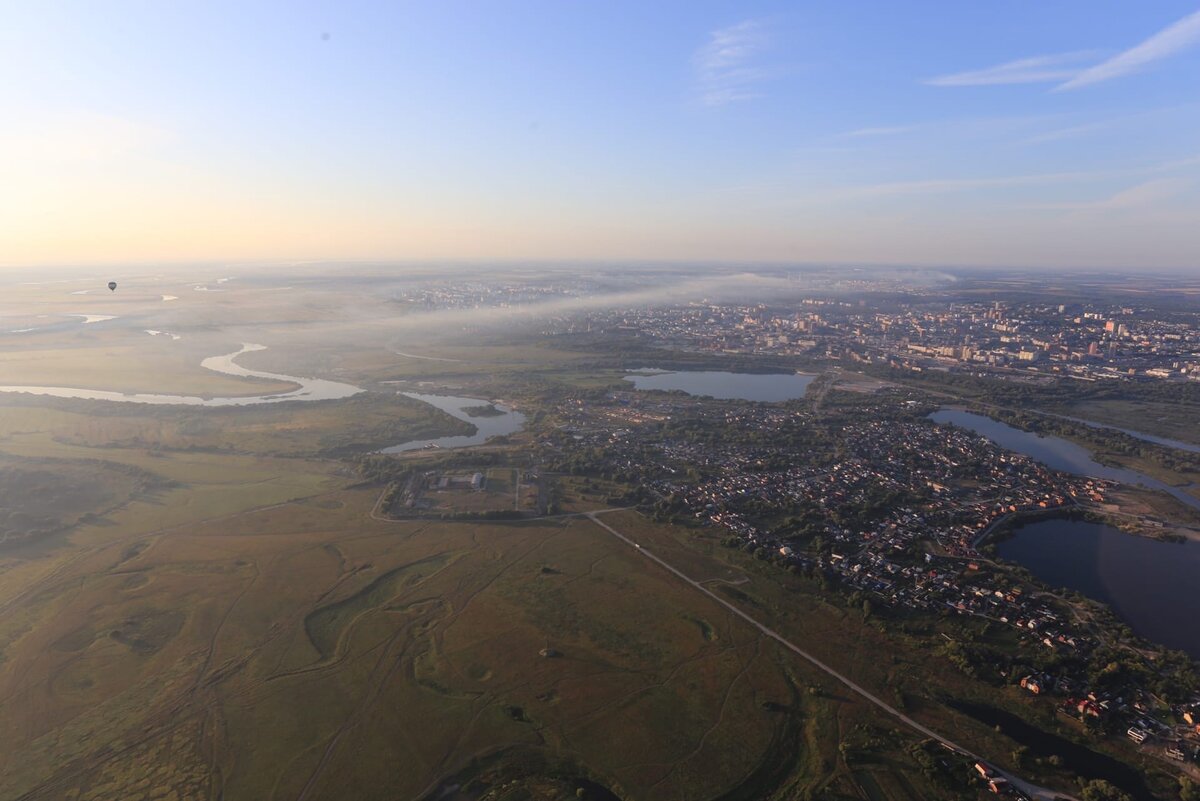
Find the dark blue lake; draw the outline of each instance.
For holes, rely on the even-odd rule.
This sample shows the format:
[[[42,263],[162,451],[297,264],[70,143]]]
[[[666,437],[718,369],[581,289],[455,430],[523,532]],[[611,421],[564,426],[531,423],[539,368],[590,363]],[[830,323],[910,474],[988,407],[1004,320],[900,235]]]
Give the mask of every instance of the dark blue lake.
[[[678,390],[694,396],[708,396],[718,399],[734,399],[764,402],[779,402],[803,397],[814,376],[805,374],[757,374],[711,371],[649,372],[626,375],[625,380],[632,382],[637,390]]]
[[[1000,557],[1022,565],[1047,584],[1075,590],[1111,606],[1140,636],[1200,658],[1200,595],[1195,588],[1196,577],[1200,574],[1200,543],[1177,544],[1130,535],[1106,525],[1074,520],[1048,520],[1021,527],[1009,538],[996,545]]]

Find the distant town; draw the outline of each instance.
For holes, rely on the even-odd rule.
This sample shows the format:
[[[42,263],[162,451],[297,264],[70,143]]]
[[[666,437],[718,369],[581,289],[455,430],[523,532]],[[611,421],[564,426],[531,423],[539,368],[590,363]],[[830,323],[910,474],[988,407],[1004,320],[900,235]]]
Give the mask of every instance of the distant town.
[[[585,299],[602,285],[587,279],[556,280],[543,283],[433,282],[408,288],[394,299],[404,310],[505,310],[517,314],[558,301],[565,312],[544,329],[546,334],[612,331],[650,339],[660,347],[710,353],[809,357],[921,370],[963,370],[1014,377],[1064,377],[1085,381],[1123,380],[1200,381],[1200,317],[1191,306],[1164,310],[1160,296],[1154,304],[1104,299],[1102,292],[1095,300],[969,300],[953,290],[902,290],[894,279],[882,278],[840,283],[838,291],[806,295],[795,289],[779,304],[700,300],[674,304],[654,301],[573,312],[572,303],[586,309]]]

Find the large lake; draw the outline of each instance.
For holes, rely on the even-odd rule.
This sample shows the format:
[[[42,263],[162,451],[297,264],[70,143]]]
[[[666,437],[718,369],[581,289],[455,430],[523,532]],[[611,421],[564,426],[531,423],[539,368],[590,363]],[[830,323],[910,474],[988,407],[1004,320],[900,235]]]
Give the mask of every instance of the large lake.
[[[1196,576],[1200,575],[1200,543],[1176,544],[1130,535],[1106,525],[1072,520],[1047,520],[1018,528],[1013,536],[997,544],[999,556],[1024,566],[1049,585],[1070,588],[1109,605],[1141,636],[1200,658],[1200,594],[1195,591]]]
[[[803,397],[814,376],[805,374],[755,374],[713,371],[649,372],[626,375],[625,380],[633,383],[637,390],[679,390],[694,396],[709,396],[721,400],[733,399],[764,402],[779,402]]]
[[[470,398],[434,395],[405,392],[403,395],[429,404],[458,419],[473,424],[477,430],[474,434],[410,441],[383,449],[379,453],[399,453],[429,447],[454,448],[482,444],[492,437],[515,433],[523,428],[525,421],[524,415],[499,403],[492,404],[502,415],[471,417],[464,409],[486,405],[488,401]]]
[[[1102,465],[1093,459],[1090,451],[1082,446],[1059,437],[1024,431],[984,416],[959,409],[943,408],[930,415],[930,419],[939,423],[949,423],[975,431],[1004,448],[1027,455],[1054,469],[1076,474],[1108,479],[1165,491],[1191,507],[1200,509],[1200,499],[1181,489],[1132,470]]]
[[[267,349],[262,345],[244,343],[237,352],[202,359],[201,366],[206,369],[229,375],[267,379],[298,385],[296,389],[284,392],[253,396],[207,397],[145,393],[123,393],[114,391],[52,386],[0,386],[0,392],[29,394],[54,397],[161,405],[183,405],[216,407],[253,405],[294,401],[310,401],[343,399],[363,392],[361,388],[351,385],[322,379],[298,377],[248,369],[235,363],[235,359],[245,353]]]

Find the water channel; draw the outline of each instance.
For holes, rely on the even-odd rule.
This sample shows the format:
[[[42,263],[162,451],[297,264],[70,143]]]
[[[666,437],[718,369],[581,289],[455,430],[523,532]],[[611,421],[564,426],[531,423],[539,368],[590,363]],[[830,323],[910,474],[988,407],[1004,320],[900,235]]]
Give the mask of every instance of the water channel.
[[[200,363],[203,368],[227,375],[274,380],[299,385],[294,389],[277,393],[249,396],[209,397],[148,393],[124,393],[115,391],[67,387],[24,385],[0,386],[0,392],[28,394],[64,398],[162,405],[218,407],[243,406],[292,401],[341,400],[366,391],[357,386],[323,379],[299,377],[250,369],[237,364],[236,359],[245,353],[264,350],[265,345],[243,344],[240,349],[231,353],[206,358]],[[514,433],[522,429],[525,421],[524,415],[502,404],[492,404],[499,414],[472,416],[465,409],[488,404],[478,399],[406,392],[405,396],[429,404],[458,419],[472,424],[476,429],[474,434],[404,442],[381,450],[382,453],[397,453],[429,447],[450,448],[481,444],[492,437]]]
[[[114,391],[67,387],[14,385],[0,386],[0,392],[29,394],[54,397],[162,405],[181,405],[218,407],[254,405],[299,400],[310,401],[343,399],[364,392],[360,387],[323,379],[298,377],[254,370],[240,366],[234,360],[243,354],[267,349],[262,345],[244,343],[238,351],[204,359],[200,365],[206,369],[229,375],[273,380],[299,385],[296,389],[278,393],[250,396],[231,396],[209,397],[148,393],[125,393]]]
[[[1147,442],[1194,453],[1200,453],[1200,445],[1179,440],[1148,434],[1134,430],[1097,422],[1082,418],[1045,412],[1037,412],[1038,414],[1082,424],[1095,429],[1116,431]]]
[[[1200,575],[1200,542],[1172,543],[1126,534],[1109,525],[1066,519],[1050,519],[1023,526],[996,546],[1000,557],[1023,565],[1048,585],[1075,590],[1112,607],[1139,635],[1200,659],[1200,629],[1193,624],[1200,614],[1200,595],[1194,591],[1195,576]],[[942,409],[929,416],[936,422],[953,424],[975,431],[1005,448],[1028,455],[1054,469],[1162,489],[1195,508],[1200,508],[1200,498],[1135,471],[1098,464],[1086,448],[1056,436],[1040,436],[961,409]]]
[[[493,407],[503,414],[493,415],[470,416],[465,410],[472,407],[487,406],[488,402],[479,399],[403,392],[404,396],[427,403],[456,418],[474,425],[476,429],[474,434],[410,441],[382,449],[380,453],[398,453],[426,448],[455,448],[482,444],[492,437],[515,433],[523,428],[525,421],[524,415],[500,403],[491,403]]]
[[[959,409],[943,408],[929,416],[936,423],[949,423],[972,430],[1009,450],[1025,454],[1054,469],[1081,475],[1107,479],[1164,491],[1193,508],[1200,509],[1200,499],[1184,490],[1133,470],[1103,465],[1096,461],[1085,447],[1056,436],[1027,432],[985,416]]]

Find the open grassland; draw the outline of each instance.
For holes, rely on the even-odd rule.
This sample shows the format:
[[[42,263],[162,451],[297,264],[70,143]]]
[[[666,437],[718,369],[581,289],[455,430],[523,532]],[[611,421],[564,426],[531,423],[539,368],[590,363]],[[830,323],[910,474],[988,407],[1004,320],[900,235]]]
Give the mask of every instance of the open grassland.
[[[29,403],[0,396],[0,449],[8,438],[43,437],[61,443],[99,449],[203,450],[283,456],[341,454],[374,450],[412,440],[468,433],[473,427],[422,402],[399,395],[369,393],[338,401],[315,404],[302,402],[233,408],[165,407],[83,401],[45,401]]]
[[[147,471],[103,460],[17,459],[0,456],[0,545],[26,543],[63,530],[82,522],[93,521],[119,508],[136,497],[148,498],[170,486],[168,482]]]
[[[1050,786],[1072,788],[1075,776],[1096,770],[1096,766],[1126,777],[1128,786],[1142,792],[1147,785],[1160,794],[1172,793],[1173,778],[1147,755],[1121,748],[1118,742],[1089,740],[1016,687],[996,688],[965,675],[931,642],[952,641],[961,626],[979,626],[974,622],[947,615],[942,620],[916,617],[881,609],[866,617],[816,580],[792,574],[740,550],[721,547],[718,537],[706,531],[655,523],[633,511],[606,513],[604,521],[806,650],[821,661],[872,691],[912,718],[977,753],[988,755],[994,762]],[[1057,768],[1048,763],[1015,765],[1009,756],[1025,742],[1023,732],[1038,729],[1063,739],[1062,752],[1074,755]],[[998,709],[1024,723],[1008,733],[959,712],[953,705]],[[1005,651],[1015,649],[1011,631],[989,629],[974,636]]]
[[[1200,511],[1185,504],[1164,492],[1148,490],[1138,486],[1126,486],[1112,494],[1112,499],[1119,505],[1121,514],[1127,517],[1132,516],[1137,518],[1148,516],[1164,521],[1171,521],[1163,528],[1168,531],[1177,531],[1181,533],[1200,532]]]
[[[1200,411],[1194,405],[1133,399],[1113,399],[1109,400],[1090,400],[1053,409],[1064,414],[1118,427],[1127,428],[1150,434],[1200,445],[1200,427],[1197,422]]]
[[[318,342],[302,349],[292,343],[249,354],[239,362],[253,368],[298,375],[296,364],[308,365],[312,372],[369,387],[391,387],[407,391],[442,392],[480,398],[482,402],[496,398],[512,401],[536,396],[549,391],[633,387],[621,379],[628,371],[611,367],[611,358],[601,358],[595,353],[574,351],[531,340],[515,344],[502,336],[467,336],[457,332],[452,339],[423,331],[408,345],[394,347],[377,344],[378,331],[372,344],[349,347],[343,342]],[[400,355],[407,348],[426,359]]]
[[[419,337],[394,339],[386,345],[348,350],[340,343],[330,343],[307,350],[306,358],[325,361],[331,366],[336,365],[349,376],[365,381],[391,380],[478,383],[489,375],[520,374],[533,370],[538,372],[560,370],[576,363],[587,356],[537,343],[518,345],[479,339],[466,343],[461,335],[455,343],[434,340],[435,344],[430,345],[430,335],[424,332]],[[246,364],[268,364],[271,357],[266,351],[249,360]]]
[[[28,339],[17,342],[0,340],[0,385],[53,386],[116,391],[126,393],[151,393],[199,396],[250,396],[291,391],[298,386],[290,382],[226,375],[201,367],[200,362],[206,357],[226,354],[238,350],[240,343],[231,339],[211,339],[208,347],[186,346],[163,337],[152,337],[140,332],[105,332],[98,334],[82,331],[69,335],[59,335],[46,345]]]
[[[289,481],[310,482],[308,499],[236,511],[237,503],[169,529],[131,520],[104,533],[79,531],[68,544],[0,574],[7,617],[0,660],[0,768],[6,798],[398,799],[440,795],[442,782],[481,779],[500,762],[532,753],[565,765],[630,799],[764,798],[783,786],[809,787],[842,798],[928,798],[923,776],[898,757],[907,740],[887,721],[724,610],[581,518],[485,525],[372,520],[375,490],[330,490],[319,471]]]
[[[116,467],[115,472],[153,475],[161,488],[151,493],[141,493],[70,528],[4,544],[0,552],[0,661],[8,645],[21,637],[32,625],[33,609],[27,602],[38,593],[42,584],[68,572],[93,549],[115,547],[128,541],[135,550],[144,546],[136,543],[136,538],[172,531],[206,520],[222,519],[257,508],[308,497],[344,486],[347,480],[332,464],[200,453],[157,455],[131,450],[100,451],[108,464]],[[28,440],[17,442],[9,440],[4,443],[5,459],[52,459],[88,465],[97,455],[97,450]]]

